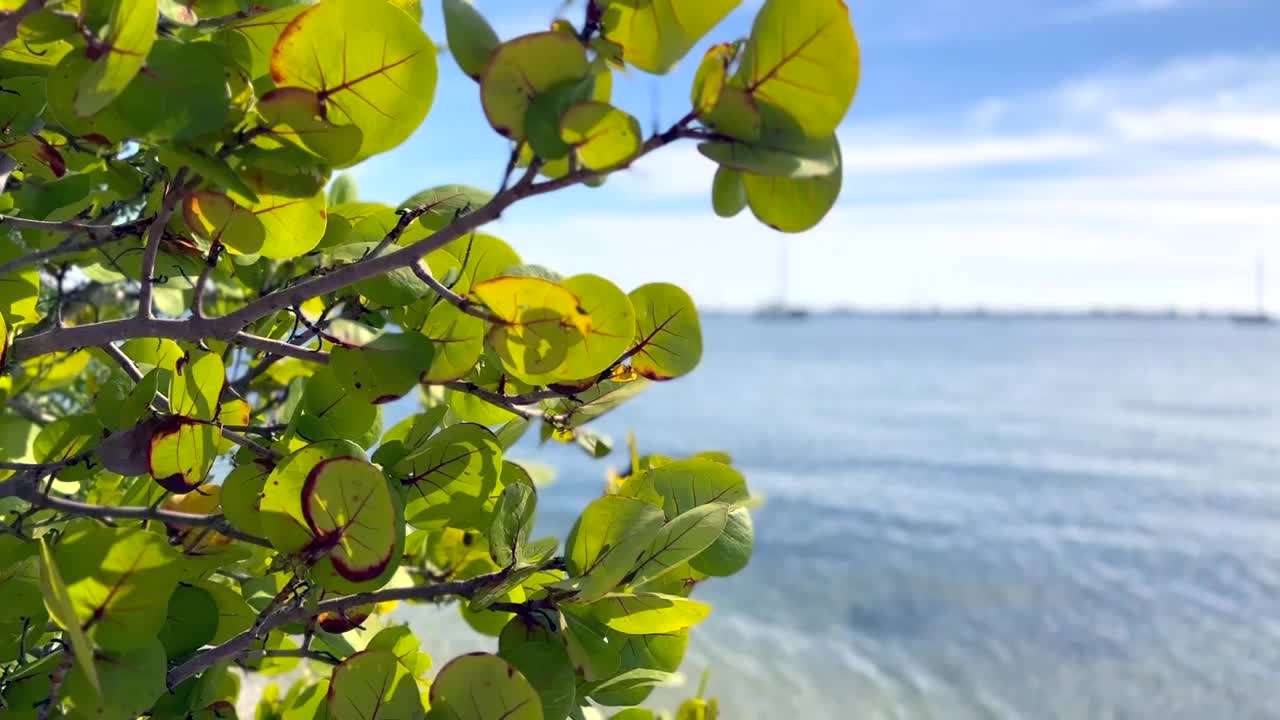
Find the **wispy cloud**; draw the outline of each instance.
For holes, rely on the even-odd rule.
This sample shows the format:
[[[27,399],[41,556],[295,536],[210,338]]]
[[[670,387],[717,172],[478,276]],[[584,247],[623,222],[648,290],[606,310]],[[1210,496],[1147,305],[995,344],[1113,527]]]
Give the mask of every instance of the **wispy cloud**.
[[[1248,270],[1255,257],[1268,254],[1280,234],[1280,57],[1243,55],[1210,57],[1091,74],[1031,96],[998,98],[933,116],[841,128],[847,176],[841,205],[813,232],[791,240],[794,299],[812,303],[1058,305],[1123,304],[1231,307],[1249,300]],[[541,250],[541,260],[571,270],[599,267],[632,285],[670,275],[712,305],[752,305],[772,292],[776,235],[746,217],[727,222],[708,217],[705,206],[713,165],[686,148],[654,157],[617,181],[638,198],[635,209],[543,224],[533,217],[512,227],[511,236]],[[583,249],[582,236],[609,237],[608,250]]]

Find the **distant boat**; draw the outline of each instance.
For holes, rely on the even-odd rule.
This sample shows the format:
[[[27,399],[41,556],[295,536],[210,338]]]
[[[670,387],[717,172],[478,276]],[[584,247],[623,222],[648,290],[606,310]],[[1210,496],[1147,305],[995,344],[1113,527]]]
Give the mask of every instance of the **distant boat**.
[[[1232,322],[1240,325],[1259,326],[1267,326],[1276,324],[1276,318],[1267,312],[1265,306],[1265,264],[1260,258],[1255,265],[1255,289],[1256,309],[1252,312],[1234,314],[1230,315]]]
[[[777,267],[778,275],[778,294],[776,299],[766,303],[756,310],[754,316],[759,319],[766,320],[792,320],[805,318],[810,314],[807,309],[788,305],[786,300],[788,276],[788,259],[786,238],[779,238]]]

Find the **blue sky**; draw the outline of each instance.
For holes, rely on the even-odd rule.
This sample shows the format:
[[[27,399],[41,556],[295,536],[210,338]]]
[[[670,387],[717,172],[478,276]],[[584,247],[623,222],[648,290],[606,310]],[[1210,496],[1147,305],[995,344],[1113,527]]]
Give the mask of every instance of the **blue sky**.
[[[1280,1],[1257,0],[849,0],[863,55],[862,86],[840,134],[845,162],[844,189],[836,209],[807,235],[785,236],[789,300],[807,305],[1065,307],[1104,305],[1224,309],[1252,303],[1254,258],[1270,258],[1276,298],[1280,293],[1280,164]],[[701,305],[750,308],[776,293],[780,236],[745,214],[728,221],[710,212],[709,189],[714,166],[688,144],[664,150],[615,175],[602,190],[580,189],[526,201],[488,229],[512,243],[525,259],[567,272],[599,272],[625,288],[664,279],[686,286]],[[507,150],[481,114],[476,86],[442,55],[440,83],[429,119],[408,143],[355,169],[363,198],[394,203],[425,187],[452,181],[493,188],[499,179]],[[707,43],[747,36],[757,3],[747,0],[669,75],[661,78],[636,73],[616,84],[615,101],[649,128],[684,114],[692,72]],[[559,0],[477,0],[504,39],[547,28]],[[425,28],[439,44],[445,39],[438,3],[426,0]]]

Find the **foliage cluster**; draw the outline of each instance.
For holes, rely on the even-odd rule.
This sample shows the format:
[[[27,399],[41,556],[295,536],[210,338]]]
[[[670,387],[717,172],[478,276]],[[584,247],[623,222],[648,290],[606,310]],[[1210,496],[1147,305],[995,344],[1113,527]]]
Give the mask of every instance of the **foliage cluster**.
[[[692,372],[703,352],[698,310],[680,287],[656,282],[626,292],[596,274],[565,276],[526,261],[484,227],[515,202],[578,185],[598,187],[643,155],[685,138],[716,164],[713,210],[726,217],[746,209],[777,230],[804,231],[830,210],[842,183],[836,128],[849,108],[858,80],[857,44],[840,0],[767,0],[746,39],[714,46],[698,65],[687,114],[666,130],[646,135],[634,117],[611,103],[612,78],[628,68],[665,75],[737,4],[737,0],[589,0],[582,21],[503,41],[464,0],[442,0],[450,55],[475,84],[486,118],[512,151],[497,191],[447,184],[410,195],[398,208],[359,200],[351,178],[332,173],[399,146],[429,114],[441,68],[415,0],[0,0],[0,528],[0,716],[7,718],[234,718],[241,674],[303,671],[287,690],[267,689],[256,718],[556,720],[639,703],[678,669],[692,628],[711,611],[689,595],[704,579],[732,575],[747,563],[754,544],[747,485],[726,456],[631,456],[564,539],[532,537],[543,467],[507,456],[528,429],[603,458],[612,448],[589,424],[644,389]],[[497,651],[455,657],[436,670],[409,629],[385,620],[396,604],[454,602],[476,632],[496,637]],[[384,429],[385,404],[416,392],[416,412]],[[681,720],[716,717],[715,702],[695,697],[679,709]],[[653,713],[630,707],[612,718],[643,720]]]

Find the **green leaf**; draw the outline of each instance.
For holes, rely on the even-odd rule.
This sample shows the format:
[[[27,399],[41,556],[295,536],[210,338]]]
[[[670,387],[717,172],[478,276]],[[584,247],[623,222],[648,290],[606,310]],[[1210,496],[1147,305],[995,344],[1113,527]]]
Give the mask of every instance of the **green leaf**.
[[[386,479],[378,468],[359,457],[348,456],[324,459],[311,469],[303,486],[302,511],[308,526],[315,536],[316,545],[329,551],[325,558],[339,576],[353,582],[367,581],[380,576],[392,561],[400,522]]]
[[[698,149],[703,155],[726,167],[749,174],[800,179],[825,177],[838,170],[840,165],[838,145],[833,135],[821,140],[790,144],[786,147],[772,148],[760,143],[715,141],[698,144]]]
[[[442,668],[431,687],[430,698],[433,716],[437,713],[448,720],[543,720],[541,700],[525,676],[500,657],[485,653],[471,653],[453,659]]]
[[[526,139],[526,117],[533,99],[559,85],[587,77],[590,69],[585,50],[576,38],[556,31],[527,34],[502,44],[493,54],[481,79],[481,99],[485,114],[492,127],[501,135],[517,142]]]
[[[447,243],[443,248],[460,262],[459,287],[468,289],[483,281],[505,274],[505,270],[522,264],[519,255],[505,242],[494,236],[480,233],[472,233]]]
[[[489,534],[490,554],[495,563],[504,568],[512,565],[527,541],[533,525],[536,505],[536,494],[532,486],[518,483],[508,485],[503,489],[495,511]]]
[[[678,670],[688,644],[689,632],[684,630],[671,633],[648,635],[625,635],[612,632],[609,639],[620,645],[620,660],[618,674],[591,689],[591,699],[602,705],[634,705],[644,701],[653,689],[655,682],[659,682]],[[621,682],[613,682],[622,676],[629,676]]]
[[[608,678],[618,671],[621,661],[621,645],[611,641],[611,631],[592,616],[587,608],[565,604],[560,604],[562,625],[568,653],[577,671],[589,681],[599,681]]]
[[[859,53],[845,3],[841,0],[767,0],[757,15],[738,68],[730,84],[742,90],[762,111],[767,129],[817,139],[830,136],[842,120],[851,103],[858,84],[860,68]]]
[[[244,532],[254,535],[262,535],[259,503],[271,468],[257,463],[251,463],[234,468],[222,482],[221,501],[222,511],[227,521],[234,527]]]
[[[746,207],[747,201],[745,186],[742,173],[729,167],[722,166],[717,169],[714,177],[712,189],[712,204],[714,212],[721,217],[727,218],[734,217]]]
[[[643,376],[653,380],[667,380],[682,376],[695,368],[701,359],[702,341],[700,325],[697,311],[690,297],[679,287],[665,283],[651,283],[638,288],[629,295],[636,314],[635,334],[631,347],[633,369]]]
[[[289,454],[273,469],[265,485],[261,502],[260,526],[263,534],[277,550],[287,553],[297,552],[309,544],[313,535],[303,509],[303,492],[312,471],[324,461],[342,457],[364,457],[361,448],[349,440],[333,439],[311,444]]]
[[[272,137],[292,140],[330,165],[341,165],[349,163],[358,154],[363,143],[363,132],[356,125],[336,125],[328,120],[326,103],[318,93],[301,88],[287,87],[271,91],[262,97],[257,107],[270,129]]]
[[[420,679],[431,667],[432,661],[428,654],[420,651],[421,643],[407,626],[400,625],[384,628],[368,641],[367,650],[387,650],[396,656],[399,667],[397,674],[401,671],[405,672],[416,679]]]
[[[663,509],[668,520],[699,506],[709,503],[721,503],[732,505],[746,501],[749,497],[745,481],[740,473],[728,466],[708,459],[696,458],[671,463],[650,470],[647,474],[657,492],[663,499]]]
[[[610,594],[588,605],[594,618],[613,630],[630,635],[647,635],[676,632],[691,627],[709,616],[711,606],[681,597],[652,593]]]
[[[691,105],[699,115],[705,115],[713,111],[718,102],[727,78],[727,72],[737,53],[738,43],[721,43],[708,49],[696,72],[690,98]]]
[[[7,142],[31,132],[37,128],[40,117],[46,108],[45,78],[33,76],[31,77],[9,77],[4,80],[4,93],[0,93],[0,117],[5,121],[0,130],[0,141]]]
[[[548,161],[558,160],[566,156],[572,147],[561,137],[561,118],[571,106],[591,99],[595,76],[589,75],[578,79],[562,82],[533,97],[525,116],[525,131],[528,146],[533,155]]]
[[[461,70],[472,79],[479,80],[493,53],[500,43],[499,38],[487,21],[467,0],[443,0],[442,4],[449,50]]]
[[[362,439],[374,425],[378,414],[378,408],[362,396],[351,393],[340,383],[331,368],[321,367],[307,380],[296,420],[298,434],[311,441],[353,439]]]
[[[0,608],[0,621],[26,617],[36,617],[43,612],[43,593],[40,577],[40,563],[36,544],[24,541],[12,536],[0,536],[0,595],[7,600]]]
[[[527,625],[523,619],[518,617],[512,619],[503,629],[499,638],[499,655],[513,665],[529,682],[540,698],[543,718],[564,718],[575,705],[576,690],[574,668],[569,658],[563,639],[540,625]]]
[[[386,468],[393,467],[407,456],[421,450],[432,434],[440,425],[448,409],[446,406],[440,405],[428,409],[424,412],[407,417],[389,430],[382,438],[379,446],[372,456],[372,461]]]
[[[63,629],[70,643],[75,662],[96,696],[101,693],[101,685],[93,663],[93,656],[91,647],[82,629],[82,623],[70,593],[59,572],[57,563],[45,538],[40,539],[41,584],[44,601],[49,617]]]
[[[100,423],[91,415],[73,415],[57,419],[42,428],[34,440],[33,453],[36,462],[41,463],[60,462],[78,455],[97,446],[102,433]]]
[[[205,482],[217,454],[220,435],[217,426],[178,416],[170,416],[162,419],[153,426],[147,456],[147,471],[160,485],[171,492],[182,493],[190,492]]]
[[[257,254],[262,248],[266,239],[266,229],[255,214],[231,200],[227,195],[212,191],[197,191],[187,195],[184,201],[184,218],[188,226],[197,237],[210,242],[217,241],[223,243],[233,253],[247,255]]]
[[[745,507],[737,507],[728,513],[726,525],[724,531],[711,546],[690,560],[690,566],[696,571],[712,576],[728,576],[736,573],[746,566],[752,554],[754,542],[754,530],[749,510]]]
[[[161,140],[198,140],[222,129],[228,120],[230,99],[221,55],[206,43],[186,43],[163,38],[156,42],[147,58],[145,71],[138,74],[112,105],[110,111],[127,125],[132,135]]]
[[[194,349],[176,363],[169,397],[171,413],[185,417],[201,420],[213,420],[217,416],[220,396],[226,381],[225,370],[221,357],[217,353]]]
[[[339,174],[332,182],[328,191],[328,205],[332,207],[344,204],[358,202],[358,192],[356,180],[352,174],[343,172]]]
[[[219,624],[219,608],[213,596],[203,588],[186,584],[179,584],[170,595],[166,617],[158,636],[166,654],[170,659],[179,660],[187,657],[213,640]]]
[[[839,147],[833,136],[832,140],[836,161],[834,169],[826,175],[798,179],[744,173],[744,182],[746,197],[753,213],[760,221],[777,230],[790,233],[802,232],[815,226],[832,208],[840,192],[843,176]]]
[[[575,104],[566,110],[560,120],[560,137],[566,143],[572,146],[580,163],[586,168],[597,171],[610,170],[629,163],[640,151],[643,144],[642,133],[639,123],[634,117],[606,103],[592,101]]]
[[[476,365],[484,351],[485,324],[481,319],[463,312],[447,302],[437,302],[428,314],[425,322],[420,330],[432,343],[433,351],[430,358],[430,365],[421,376],[424,382],[438,384],[462,378]]]
[[[3,317],[11,331],[16,331],[23,326],[36,322],[42,317],[37,308],[40,286],[40,276],[38,267],[32,267],[0,275],[0,317]],[[20,258],[24,253],[15,243],[0,244],[0,263]]]
[[[224,643],[248,629],[257,617],[257,612],[245,601],[243,596],[228,586],[205,580],[199,582],[195,585],[204,590],[214,601],[217,613],[216,629],[207,644],[216,645]]]
[[[418,210],[423,212],[419,217],[419,223],[428,229],[439,230],[450,224],[456,219],[485,206],[493,197],[492,193],[481,189],[465,185],[451,184],[435,187],[416,193],[400,204],[400,210]]]
[[[481,282],[471,291],[504,322],[492,325],[489,338],[507,370],[522,380],[535,385],[556,382],[571,382],[596,375],[611,365],[626,351],[635,328],[634,311],[628,298],[610,282],[597,276],[585,274],[569,278],[558,284],[541,278],[504,276]]]
[[[263,226],[264,238],[259,254],[270,259],[292,259],[308,253],[318,245],[325,232],[327,218],[324,193],[321,189],[311,196],[302,198],[273,195],[259,188],[259,201],[247,207]]]
[[[739,0],[702,0],[698,2],[687,2],[683,0],[609,0],[603,5],[602,22],[606,39],[622,47],[622,55],[625,62],[649,73],[665,74],[709,31],[739,4]]]
[[[349,657],[333,670],[328,695],[328,716],[334,720],[406,720],[421,717],[423,712],[416,682],[408,673],[399,673],[397,656],[385,648],[359,652]]]
[[[177,584],[179,557],[162,535],[134,528],[111,529],[87,521],[64,533],[54,553],[59,573],[65,582],[75,616],[97,645],[112,650],[127,650],[137,648],[154,638],[164,624],[170,595]]]
[[[226,48],[232,59],[255,80],[268,74],[272,51],[283,30],[300,14],[307,9],[307,5],[294,5],[233,22],[213,36],[216,42]]]
[[[615,588],[633,568],[637,559],[653,541],[662,525],[662,514],[655,506],[639,500],[616,496],[604,496],[590,503],[576,522],[566,541],[566,564],[569,572],[575,579],[565,584],[576,591],[578,598],[585,602],[599,597]]]
[[[337,347],[330,352],[330,364],[335,376],[344,389],[370,403],[379,404],[396,400],[417,385],[422,375],[430,366],[434,348],[425,336],[415,333],[385,334],[360,347]]]
[[[416,23],[402,11],[387,4],[357,0],[327,0],[304,11],[282,31],[271,55],[271,77],[278,87],[299,87],[316,92],[324,104],[326,117],[336,125],[355,125],[363,132],[363,142],[353,162],[393,148],[405,141],[422,122],[431,106],[438,75],[435,46]]]
[[[653,541],[640,558],[632,575],[632,582],[636,584],[652,581],[694,557],[710,546],[723,534],[727,522],[729,507],[721,503],[708,503],[683,513],[665,524],[658,532]]]
[[[493,433],[482,426],[469,423],[460,423],[445,428],[428,439],[418,451],[408,455],[390,468],[390,474],[407,487],[406,518],[415,528],[430,529],[448,526],[462,528],[486,528],[483,504],[490,496],[498,481],[501,465],[501,449]]]
[[[116,0],[112,5],[111,16],[96,41],[102,45],[100,52],[81,80],[74,104],[76,114],[83,117],[95,114],[113,101],[130,83],[141,69],[155,41],[158,16],[156,0]]]
[[[104,650],[95,656],[95,672],[101,681],[102,692],[100,699],[94,696],[92,680],[86,677],[83,667],[79,666],[68,675],[63,690],[63,695],[71,699],[76,707],[67,717],[109,720],[129,720],[147,712],[165,690],[166,663],[164,648],[154,638],[148,637],[136,647],[125,650]]]

